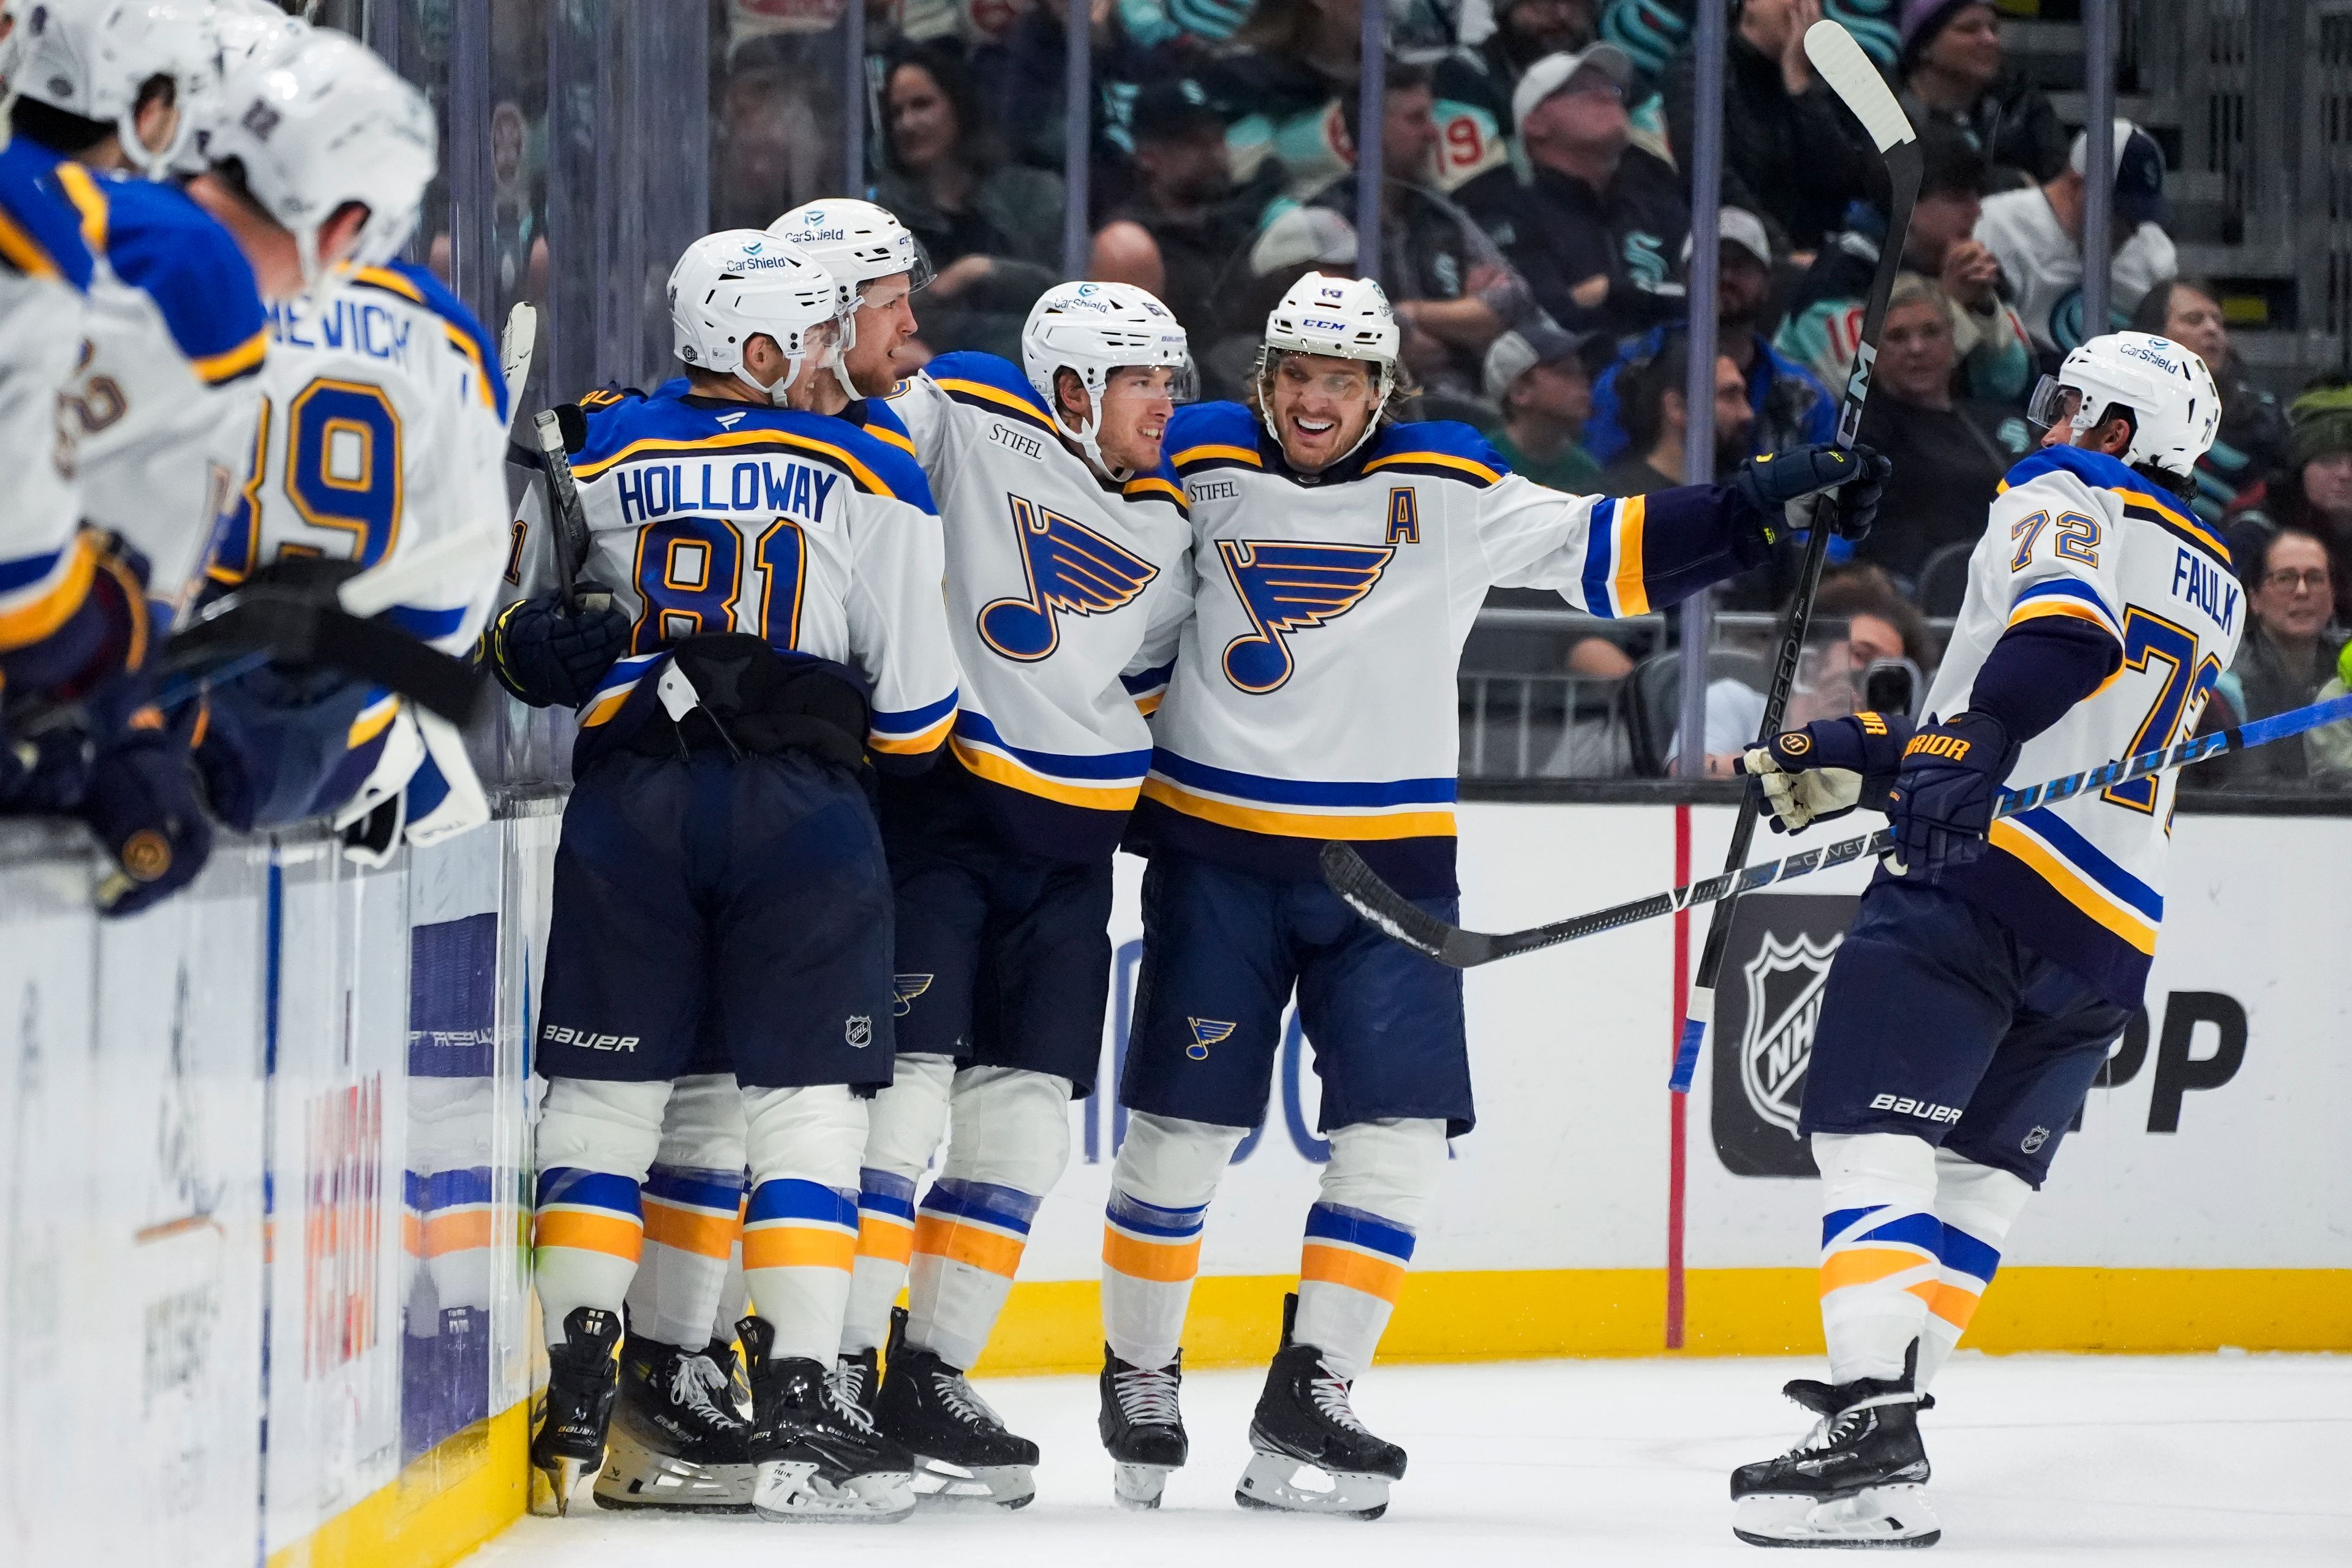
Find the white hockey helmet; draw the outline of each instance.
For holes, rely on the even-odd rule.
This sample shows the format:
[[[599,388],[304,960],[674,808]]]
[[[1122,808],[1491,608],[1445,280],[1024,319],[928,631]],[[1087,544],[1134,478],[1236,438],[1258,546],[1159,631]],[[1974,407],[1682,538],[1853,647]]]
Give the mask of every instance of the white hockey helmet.
[[[0,49],[0,77],[5,77],[8,97],[26,97],[76,116],[115,127],[125,160],[149,178],[161,178],[180,153],[191,131],[190,102],[202,89],[196,83],[215,68],[215,50],[208,22],[208,0],[11,0],[3,9],[14,25]],[[171,80],[180,115],[171,144],[152,151],[139,139],[136,123],[140,96],[147,83],[159,77]]]
[[[1025,375],[1058,425],[1062,414],[1055,389],[1056,374],[1066,368],[1077,375],[1088,396],[1089,410],[1075,437],[1094,466],[1110,473],[1098,447],[1103,414],[1102,395],[1113,372],[1121,367],[1165,367],[1171,370],[1171,401],[1191,402],[1195,386],[1185,329],[1159,300],[1146,290],[1124,283],[1087,281],[1064,283],[1048,289],[1034,304],[1023,329],[1022,349]]]
[[[837,291],[832,273],[799,249],[761,230],[736,229],[709,234],[688,247],[670,274],[667,289],[677,357],[693,368],[732,374],[780,405],[811,351],[810,332],[836,321]],[[762,385],[744,371],[744,345],[752,336],[767,334],[788,358],[789,369],[772,386]],[[828,351],[827,363],[838,348]]]
[[[2123,331],[2095,338],[2069,352],[2056,375],[2044,375],[2032,395],[2028,416],[2045,428],[2068,420],[2077,434],[2095,427],[2116,404],[2132,411],[2135,427],[2124,461],[2147,464],[2186,479],[2215,439],[2221,405],[2217,387],[2202,358],[2169,339],[2142,331]]]
[[[869,202],[845,198],[804,204],[781,216],[769,226],[767,233],[792,245],[832,274],[837,289],[837,309],[842,326],[840,348],[844,354],[856,344],[855,314],[866,283],[880,279],[906,274],[910,293],[925,288],[936,276],[929,258],[920,243],[889,210]],[[834,371],[846,395],[854,401],[861,395],[848,379],[848,372],[836,354]]]
[[[321,269],[318,236],[328,220],[346,204],[362,204],[369,212],[348,261],[354,266],[376,266],[395,258],[415,226],[422,196],[438,167],[434,112],[422,93],[367,48],[341,33],[318,29],[295,41],[291,48],[257,54],[224,79],[219,104],[207,129],[206,154],[215,168],[234,164],[247,195],[297,239],[305,283],[314,283]]]
[[[257,60],[274,59],[292,50],[310,31],[304,20],[286,14],[271,0],[215,0],[207,24],[210,32],[214,68],[200,73],[190,80],[184,110],[189,128],[173,172],[190,177],[210,168],[209,144],[223,102],[222,82]]]
[[[1391,303],[1376,280],[1307,272],[1293,284],[1269,314],[1256,367],[1261,418],[1270,434],[1280,439],[1272,411],[1271,375],[1280,353],[1294,353],[1363,361],[1375,366],[1375,402],[1362,433],[1343,458],[1371,437],[1395,386],[1402,335]]]

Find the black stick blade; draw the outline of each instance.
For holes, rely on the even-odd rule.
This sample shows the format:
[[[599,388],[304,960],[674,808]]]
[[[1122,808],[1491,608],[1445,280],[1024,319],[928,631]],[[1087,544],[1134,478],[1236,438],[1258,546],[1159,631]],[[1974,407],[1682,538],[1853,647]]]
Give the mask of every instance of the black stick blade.
[[[1453,926],[1416,906],[1384,882],[1351,846],[1337,841],[1325,843],[1318,858],[1327,886],[1368,921],[1396,941],[1449,966],[1463,970],[1490,961],[1490,939]]]

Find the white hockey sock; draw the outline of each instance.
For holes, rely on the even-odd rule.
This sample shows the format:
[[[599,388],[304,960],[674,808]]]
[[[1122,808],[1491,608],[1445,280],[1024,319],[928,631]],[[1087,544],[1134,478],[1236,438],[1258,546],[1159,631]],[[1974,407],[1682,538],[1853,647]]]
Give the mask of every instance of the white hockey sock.
[[[1889,1380],[1902,1378],[1909,1348],[1921,1337],[1928,1302],[1937,1290],[1943,1228],[1936,1215],[1936,1152],[1928,1143],[1906,1134],[1812,1134],[1812,1150],[1823,1179],[1821,1302],[1832,1384],[1865,1377]]]
[[[595,1306],[619,1314],[637,1265],[643,1229],[639,1188],[656,1153],[669,1083],[618,1083],[559,1078],[550,1081],[537,1132],[537,1157],[541,1164],[534,1219],[534,1281],[541,1304],[545,1340],[551,1346],[565,1342],[565,1319],[579,1306]]]
[[[1401,1293],[1417,1231],[1444,1170],[1446,1151],[1444,1122],[1434,1119],[1357,1123],[1330,1132],[1331,1156],[1322,1176],[1322,1197],[1308,1212],[1301,1257],[1299,1302],[1293,1334],[1297,1342],[1316,1345],[1333,1372],[1352,1382],[1368,1367]]]
[[[1106,1342],[1119,1359],[1142,1368],[1162,1368],[1176,1359],[1199,1255],[1207,1206],[1244,1130],[1136,1112],[1117,1158],[1106,1215],[1101,1296]]]
[[[2032,1189],[2020,1176],[1967,1160],[1947,1150],[1938,1150],[1936,1163],[1937,1184],[1936,1211],[1943,1227],[1938,1279],[1925,1322],[1916,1386],[1924,1393],[1957,1346],[1996,1272],[2008,1233]]]
[[[846,1355],[881,1347],[887,1337],[890,1310],[906,1284],[916,1225],[914,1189],[939,1144],[946,1121],[953,1062],[945,1057],[907,1054],[897,1058],[893,1085],[875,1096],[868,1108],[868,1131],[858,1177],[858,1238],[853,1280],[839,1350]]]
[[[743,1225],[744,1273],[754,1310],[774,1331],[773,1358],[806,1357],[831,1367],[840,1344],[857,1240],[856,1173],[866,1133],[866,1102],[841,1085],[744,1090],[749,1152],[754,1182]]]
[[[1038,1206],[1066,1165],[1069,1150],[1068,1105],[1072,1086],[1067,1079],[1016,1068],[985,1067],[964,1069],[954,1078],[950,1139],[941,1174],[926,1193],[916,1226],[909,1284],[908,1342],[967,1371],[980,1358],[1008,1296]]]
[[[666,1110],[660,1151],[641,1189],[646,1246],[627,1301],[632,1331],[661,1342],[699,1351],[719,1307],[740,1233],[744,1199],[744,1135],[741,1094],[730,1073],[686,1077],[675,1081]]]

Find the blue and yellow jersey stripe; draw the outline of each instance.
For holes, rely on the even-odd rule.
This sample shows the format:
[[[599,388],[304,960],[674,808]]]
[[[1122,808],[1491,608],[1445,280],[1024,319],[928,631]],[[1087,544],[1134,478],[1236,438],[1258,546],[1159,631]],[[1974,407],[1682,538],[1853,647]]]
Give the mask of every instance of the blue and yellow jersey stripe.
[[[1645,496],[1604,499],[1594,503],[1589,521],[1580,583],[1585,609],[1596,616],[1616,619],[1648,613],[1650,601],[1643,567],[1647,513]]]
[[[506,386],[499,357],[482,324],[446,285],[427,271],[410,263],[397,262],[386,267],[352,268],[345,277],[352,286],[381,290],[427,309],[441,318],[444,335],[450,349],[469,364],[480,401],[503,422],[507,417],[510,389]]]
[[[82,533],[62,549],[0,563],[0,652],[11,652],[46,640],[60,629],[88,598],[99,564],[98,552],[89,534]]]
[[[1211,766],[1184,758],[1164,748],[1155,750],[1141,795],[1183,816],[1238,831],[1291,838],[1364,840],[1454,837],[1456,781],[1449,777],[1366,783],[1283,780]]]
[[[960,693],[952,690],[940,700],[910,710],[894,711],[876,708],[869,712],[868,747],[874,751],[897,755],[921,755],[936,750],[947,742],[954,727]]]
[[[259,372],[268,350],[267,319],[250,264],[228,232],[173,184],[98,174],[68,160],[55,166],[56,184],[80,216],[82,234],[91,252],[104,255],[117,278],[152,300],[172,339],[197,378],[207,385],[220,385]]]
[[[2093,585],[2079,579],[2063,576],[2044,579],[2021,590],[2013,602],[2007,624],[2013,627],[2042,617],[2059,616],[2081,620],[2096,626],[2120,642],[2123,638],[2118,622]]]
[[[971,773],[992,784],[1063,805],[1095,811],[1125,812],[1132,808],[1153,754],[1149,750],[1087,755],[1055,753],[1017,746],[1007,741],[985,716],[967,709],[955,714],[950,747],[957,760]]]
[[[1441,451],[1407,449],[1384,454],[1365,464],[1363,472],[1393,471],[1467,482],[1482,489],[1499,483],[1508,470],[1468,457]]]
[[[2145,955],[2153,953],[2163,914],[2163,897],[2115,862],[2054,812],[2044,806],[1993,823],[1990,841],[2024,865],[2084,917]]]
[[[682,438],[650,437],[630,441],[609,455],[574,464],[574,478],[583,484],[625,463],[657,456],[753,451],[785,452],[811,457],[840,470],[865,492],[892,499],[919,500],[901,495],[847,447],[791,431],[766,426]]]
[[[599,727],[614,719],[644,677],[667,655],[662,651],[651,654],[628,657],[617,660],[606,672],[594,693],[581,709],[579,722],[583,729]]]

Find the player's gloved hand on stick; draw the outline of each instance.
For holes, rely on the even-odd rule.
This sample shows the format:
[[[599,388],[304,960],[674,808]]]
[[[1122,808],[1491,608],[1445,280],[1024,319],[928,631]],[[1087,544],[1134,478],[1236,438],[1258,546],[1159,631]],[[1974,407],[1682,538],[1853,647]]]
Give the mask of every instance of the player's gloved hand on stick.
[[[1892,474],[1891,460],[1873,447],[1857,443],[1850,451],[1827,444],[1809,444],[1745,460],[1728,485],[1758,517],[1767,543],[1776,542],[1783,532],[1802,531],[1811,524],[1811,507],[1792,515],[1790,509],[1824,490],[1838,489],[1835,528],[1837,536],[1853,543],[1866,536],[1877,515],[1885,479]]]
[[[96,899],[102,914],[120,917],[150,907],[194,879],[208,860],[214,830],[199,801],[189,748],[190,721],[186,715],[167,727],[151,708],[133,720],[133,726],[101,749],[95,759],[82,806],[82,816],[110,854],[117,868],[101,878]]]
[[[1890,826],[1896,841],[1893,868],[1898,876],[1917,871],[1932,883],[1947,869],[1970,864],[1983,854],[1998,793],[2022,747],[1991,714],[1971,710],[1917,731],[1905,746],[1902,765],[1889,797]]]
[[[500,682],[519,699],[534,706],[577,708],[593,695],[604,674],[625,651],[631,633],[631,619],[614,605],[612,593],[597,583],[583,582],[577,587],[578,613],[567,613],[560,595],[521,601],[508,607],[493,622],[487,637],[488,662]]]
[[[1813,822],[1833,820],[1863,805],[1881,812],[1889,810],[1888,794],[1900,768],[1903,747],[1914,732],[1912,721],[1905,716],[1866,712],[1838,719],[1821,720],[1766,739],[1744,752],[1739,767],[1752,780],[1769,826],[1776,832],[1798,832]]]

